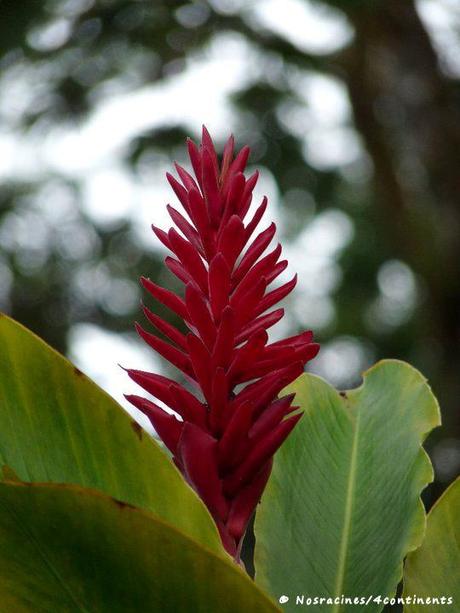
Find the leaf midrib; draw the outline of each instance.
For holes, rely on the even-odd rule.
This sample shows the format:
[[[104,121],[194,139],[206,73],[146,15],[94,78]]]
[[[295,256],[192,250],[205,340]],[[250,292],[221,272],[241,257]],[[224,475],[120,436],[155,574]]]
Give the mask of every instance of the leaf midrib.
[[[344,582],[347,554],[351,531],[351,525],[356,479],[356,471],[358,452],[359,429],[360,421],[360,411],[356,416],[355,429],[350,460],[350,468],[348,477],[344,521],[340,545],[337,578],[334,593],[334,600],[342,595]],[[332,613],[340,613],[341,608],[341,604],[333,604]]]

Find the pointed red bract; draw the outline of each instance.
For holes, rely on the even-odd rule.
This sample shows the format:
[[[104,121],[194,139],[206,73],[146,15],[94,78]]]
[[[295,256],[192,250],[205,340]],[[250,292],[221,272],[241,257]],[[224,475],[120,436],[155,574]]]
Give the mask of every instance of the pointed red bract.
[[[283,317],[284,309],[269,310],[293,290],[297,276],[274,289],[269,286],[287,267],[287,260],[280,260],[281,245],[269,249],[277,229],[273,222],[253,238],[267,208],[267,198],[250,214],[253,190],[258,180],[257,170],[248,179],[243,175],[250,149],[245,146],[234,158],[234,138],[229,137],[220,163],[210,133],[204,128],[200,147],[191,140],[187,143],[193,174],[176,163],[179,180],[168,173],[167,178],[185,213],[168,204],[168,212],[175,226],[167,231],[152,226],[156,236],[171,253],[165,260],[167,267],[185,286],[181,297],[145,278],[140,282],[151,295],[183,320],[187,330],[181,331],[145,307],[144,312],[148,320],[165,339],[136,326],[137,331],[149,346],[180,370],[198,389],[198,396],[169,378],[137,370],[127,370],[132,379],[175,413],[178,419],[153,402],[136,395],[126,396],[129,401],[147,415],[159,436],[171,452],[176,465],[207,506],[217,525],[224,547],[238,562],[244,534],[270,474],[273,455],[303,415],[295,412],[294,394],[279,398],[280,391],[302,373],[305,364],[320,350],[309,331],[269,344],[267,331]]]

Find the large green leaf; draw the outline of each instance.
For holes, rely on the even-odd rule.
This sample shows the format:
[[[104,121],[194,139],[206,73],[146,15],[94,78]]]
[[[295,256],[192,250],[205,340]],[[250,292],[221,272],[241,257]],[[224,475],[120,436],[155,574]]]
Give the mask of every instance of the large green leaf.
[[[235,612],[274,613],[278,610],[235,563],[205,549],[166,523],[146,512],[116,501],[98,492],[67,485],[2,483],[0,487],[0,610],[6,613],[64,613],[78,611],[92,612],[155,613],[181,612],[186,613]]]
[[[214,550],[223,552],[214,523],[204,506],[151,436],[144,432],[114,400],[71,364],[25,328],[5,316],[0,316],[0,465],[8,465],[23,481],[40,482],[72,483],[101,490],[118,499],[151,511]],[[107,356],[107,360],[113,360],[115,356]]]
[[[437,402],[421,374],[407,364],[396,361],[383,361],[368,371],[360,388],[340,394],[318,377],[305,374],[286,390],[297,393],[296,401],[306,413],[275,458],[274,469],[256,518],[256,581],[277,597],[284,595],[290,598],[284,608],[295,611],[296,595],[332,599],[318,604],[314,611],[351,612],[365,611],[369,613],[381,610],[384,606],[375,601],[365,605],[342,602],[341,597],[364,597],[393,594],[402,573],[402,562],[407,552],[418,546],[423,536],[425,519],[420,492],[432,478],[431,464],[421,445],[427,434],[440,422]]]
[[[410,613],[428,612],[433,613],[449,610],[458,611],[460,606],[460,478],[458,478],[444,493],[428,514],[426,535],[422,545],[419,549],[411,553],[406,560],[404,572],[404,599],[411,598],[410,604],[405,604],[405,612]],[[414,600],[414,594],[419,600]]]

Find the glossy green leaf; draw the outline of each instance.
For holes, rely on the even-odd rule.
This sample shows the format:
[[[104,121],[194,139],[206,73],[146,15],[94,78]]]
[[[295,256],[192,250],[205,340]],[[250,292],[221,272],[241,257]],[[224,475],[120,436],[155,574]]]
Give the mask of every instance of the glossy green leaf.
[[[406,561],[404,571],[404,599],[411,599],[404,609],[407,613],[457,611],[460,607],[460,477],[443,494],[428,514],[425,538],[421,547],[409,555]]]
[[[425,437],[440,421],[437,402],[421,374],[407,364],[396,361],[382,361],[367,372],[362,386],[355,390],[339,393],[318,377],[305,374],[286,390],[297,393],[295,402],[305,410],[305,414],[275,458],[274,469],[256,517],[256,581],[277,597],[284,595],[291,599],[284,606],[285,610],[296,610],[296,596],[330,598],[318,604],[314,611],[338,613],[348,611],[373,613],[384,606],[372,601],[368,605],[347,603],[342,596],[349,598],[393,594],[402,574],[402,562],[407,552],[417,547],[423,537],[425,516],[419,493],[432,479],[431,464],[421,445]]]
[[[226,559],[207,550],[171,526],[146,512],[124,504],[95,491],[69,485],[1,483],[0,491],[0,610],[10,613],[63,613],[81,611],[96,613],[138,612],[179,613],[233,613],[238,612],[275,613],[277,608],[230,558]]]
[[[24,481],[39,482],[72,483],[101,490],[118,499],[151,511],[215,551],[223,552],[215,525],[204,506],[151,436],[144,432],[114,400],[64,358],[25,328],[5,316],[0,316],[0,466],[7,465]],[[115,356],[107,356],[107,360],[114,360]]]

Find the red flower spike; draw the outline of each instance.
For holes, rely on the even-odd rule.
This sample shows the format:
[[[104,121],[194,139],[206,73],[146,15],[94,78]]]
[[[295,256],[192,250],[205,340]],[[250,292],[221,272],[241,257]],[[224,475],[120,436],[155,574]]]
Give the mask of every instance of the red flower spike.
[[[174,165],[187,191],[189,191],[192,189],[198,190],[199,188],[193,177],[181,166],[176,163]]]
[[[296,394],[290,394],[272,403],[254,423],[249,431],[249,436],[253,441],[257,440],[270,431],[288,414],[299,407],[290,406]]]
[[[186,304],[188,312],[195,328],[210,351],[214,348],[217,331],[206,301],[202,293],[192,284],[188,284],[186,288]]]
[[[193,245],[198,251],[201,255],[205,255],[198,232],[194,228],[173,206],[167,205],[167,209],[170,216],[173,222],[174,222],[184,235]]]
[[[136,323],[135,326],[140,337],[153,349],[171,363],[186,374],[190,375],[192,374],[190,360],[187,354],[173,346],[167,342],[144,330],[140,325]]]
[[[236,270],[233,276],[234,281],[237,283],[242,279],[251,268],[270,243],[276,231],[276,227],[273,222],[266,230],[260,233],[246,253]]]
[[[268,310],[290,293],[296,284],[296,278],[274,289],[268,288],[287,266],[287,260],[280,260],[281,245],[268,250],[277,229],[273,223],[253,237],[267,209],[267,198],[248,216],[258,171],[246,179],[244,173],[250,150],[245,146],[234,158],[234,138],[230,137],[219,160],[209,132],[204,127],[201,145],[186,141],[194,176],[181,166],[175,165],[179,180],[167,173],[167,178],[187,216],[168,204],[168,211],[175,226],[167,231],[153,227],[156,237],[173,253],[165,258],[166,267],[185,284],[183,295],[179,296],[145,278],[140,282],[152,296],[179,316],[190,330],[185,334],[143,306],[146,318],[165,339],[136,326],[140,335],[153,349],[185,374],[200,390],[200,398],[169,378],[137,370],[127,370],[131,379],[172,410],[179,418],[168,413],[155,403],[136,395],[126,396],[131,403],[146,414],[173,457],[174,463],[202,499],[213,517],[226,550],[238,563],[245,531],[270,475],[273,455],[300,419],[292,394],[279,397],[281,390],[303,372],[304,366],[320,350],[309,331],[269,344],[267,331],[283,317],[283,308]]]
[[[171,397],[175,403],[174,405],[177,411],[185,421],[189,421],[203,428],[207,428],[207,411],[205,405],[199,401],[196,397],[183,387],[177,384],[171,384],[169,390]]]
[[[126,399],[137,408],[143,412],[147,416],[163,442],[168,449],[174,454],[177,452],[177,448],[181,435],[183,427],[183,423],[179,422],[174,416],[169,414],[153,403],[146,399],[135,395],[125,395]]]
[[[258,224],[262,218],[266,210],[268,203],[267,199],[264,195],[262,202],[255,212],[253,217],[247,225],[245,229],[245,244],[249,239],[252,235]]]
[[[234,137],[230,136],[224,148],[221,168],[221,172],[220,179],[222,185],[225,181],[229,167],[233,157],[234,149]]]
[[[190,159],[194,173],[196,177],[197,181],[201,188],[201,155],[196,145],[192,140],[188,138],[187,141],[187,145]]]
[[[237,452],[247,439],[247,433],[251,427],[254,405],[250,402],[244,402],[233,412],[226,426],[225,431],[218,443],[219,463],[224,470],[235,465]]]
[[[236,343],[235,344],[234,325],[234,316],[232,308],[230,306],[226,306],[222,313],[222,318],[219,327],[214,348],[212,354],[212,364],[213,370],[220,366],[227,368],[233,356],[233,349]]]
[[[154,283],[149,279],[141,277],[141,283],[147,291],[159,301],[183,319],[187,319],[188,315],[184,301],[170,291],[159,286]]]
[[[278,309],[254,320],[249,324],[242,329],[240,333],[236,337],[236,343],[237,345],[244,341],[256,330],[263,328],[267,330],[280,321],[284,315],[284,309]]]
[[[181,281],[186,285],[190,283],[193,284],[194,280],[191,275],[187,272],[179,261],[174,258],[167,256],[165,259],[165,264],[174,275]]]
[[[261,496],[270,475],[273,460],[269,460],[249,485],[245,486],[235,498],[232,504],[227,521],[227,532],[236,539],[244,531]]]
[[[142,305],[143,311],[146,317],[150,322],[154,326],[174,343],[183,349],[187,350],[187,345],[186,336],[169,323],[165,321],[155,314],[150,311],[145,305]]]
[[[227,305],[228,299],[230,292],[230,272],[225,259],[220,252],[210,262],[208,275],[209,279],[209,298],[214,320],[218,322],[224,309]]]

